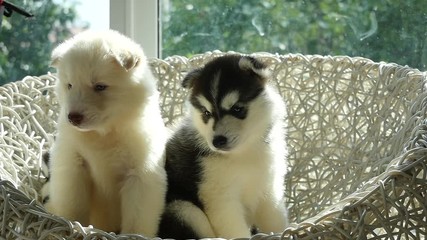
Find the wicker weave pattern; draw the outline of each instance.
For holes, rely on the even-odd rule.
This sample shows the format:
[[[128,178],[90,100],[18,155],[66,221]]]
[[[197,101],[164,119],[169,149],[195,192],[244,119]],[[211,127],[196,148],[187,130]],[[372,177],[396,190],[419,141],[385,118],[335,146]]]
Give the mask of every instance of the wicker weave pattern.
[[[427,107],[426,74],[414,69],[394,64],[378,63],[362,58],[292,55],[275,55],[264,53],[253,54],[271,66],[275,83],[288,103],[288,135],[290,171],[287,177],[287,197],[292,225],[283,232],[272,236],[258,235],[252,238],[315,239],[423,239],[427,234],[427,124],[426,115]],[[84,227],[61,218],[47,214],[38,204],[39,192],[43,179],[40,175],[41,152],[51,144],[58,109],[52,90],[55,77],[48,75],[39,77],[28,77],[21,81],[0,87],[0,174],[0,189],[0,236],[11,240],[18,237],[65,239],[75,238],[94,239],[122,239],[126,238],[145,239],[141,236],[120,236],[106,233],[97,229]],[[183,114],[186,93],[180,86],[180,80],[189,69],[201,66],[209,60],[225,53],[209,52],[189,58],[176,56],[161,60],[151,60],[151,66],[158,77],[163,117],[168,124]]]

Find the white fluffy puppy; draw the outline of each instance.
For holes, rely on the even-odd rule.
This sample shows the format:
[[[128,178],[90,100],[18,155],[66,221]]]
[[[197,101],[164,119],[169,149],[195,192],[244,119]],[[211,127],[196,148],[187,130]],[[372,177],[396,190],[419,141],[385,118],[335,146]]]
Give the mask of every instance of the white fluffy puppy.
[[[164,169],[163,153],[166,139],[166,131],[160,112],[155,80],[150,70],[145,56],[140,46],[128,38],[115,31],[97,32],[86,31],[77,35],[59,46],[52,52],[52,65],[57,68],[59,80],[56,87],[56,92],[60,106],[60,113],[57,126],[58,133],[51,154],[51,175],[49,189],[50,198],[47,208],[53,213],[86,225],[90,224],[103,230],[127,233],[138,233],[153,237],[157,231],[160,216],[164,208],[164,200],[166,188],[166,177]]]

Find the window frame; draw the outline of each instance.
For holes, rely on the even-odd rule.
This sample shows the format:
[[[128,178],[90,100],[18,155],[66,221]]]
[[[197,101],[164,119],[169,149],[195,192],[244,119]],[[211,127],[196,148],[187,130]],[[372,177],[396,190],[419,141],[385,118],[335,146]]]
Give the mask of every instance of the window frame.
[[[153,0],[110,0],[110,22],[109,24],[110,28],[120,32],[131,38],[142,46],[147,57],[150,58],[160,58],[160,40],[159,11],[159,0]]]

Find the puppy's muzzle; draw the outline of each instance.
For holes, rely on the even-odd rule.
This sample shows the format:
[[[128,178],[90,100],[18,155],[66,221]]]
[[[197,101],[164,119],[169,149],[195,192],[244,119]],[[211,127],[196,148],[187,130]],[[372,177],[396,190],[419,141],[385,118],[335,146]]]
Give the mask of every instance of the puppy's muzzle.
[[[72,125],[76,126],[80,125],[83,121],[84,120],[84,116],[82,114],[75,112],[70,112],[68,115],[68,120]]]

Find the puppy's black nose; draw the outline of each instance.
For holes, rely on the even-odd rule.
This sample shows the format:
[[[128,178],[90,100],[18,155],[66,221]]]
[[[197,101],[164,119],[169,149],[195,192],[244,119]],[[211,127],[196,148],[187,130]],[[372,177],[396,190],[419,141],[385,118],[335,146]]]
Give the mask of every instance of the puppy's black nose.
[[[222,135],[218,135],[213,138],[213,142],[212,142],[214,147],[219,148],[219,149],[224,147],[226,146],[228,141],[226,137]]]
[[[70,123],[76,126],[81,124],[84,118],[85,117],[81,114],[76,112],[70,112],[68,115],[68,119]]]

